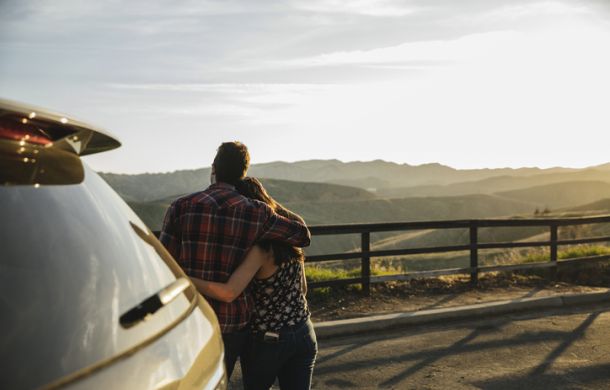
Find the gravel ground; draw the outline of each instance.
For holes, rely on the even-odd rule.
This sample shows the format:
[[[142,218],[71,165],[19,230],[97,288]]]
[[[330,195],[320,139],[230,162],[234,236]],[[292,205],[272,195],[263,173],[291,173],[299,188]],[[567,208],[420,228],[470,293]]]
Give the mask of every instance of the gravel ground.
[[[312,294],[308,297],[313,321],[326,321],[372,315],[423,310],[428,309],[452,307],[506,300],[531,297],[540,297],[571,293],[598,292],[607,291],[606,287],[596,287],[564,282],[550,282],[540,278],[512,276],[497,276],[481,279],[479,284],[475,289],[470,285],[467,279],[451,278],[431,279],[374,286],[369,297],[364,297],[359,291],[340,289],[324,294]]]

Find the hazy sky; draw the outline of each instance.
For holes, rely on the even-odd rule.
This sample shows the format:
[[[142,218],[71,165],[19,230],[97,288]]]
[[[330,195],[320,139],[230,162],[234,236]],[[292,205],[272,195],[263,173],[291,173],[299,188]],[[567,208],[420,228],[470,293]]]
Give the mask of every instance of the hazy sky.
[[[129,0],[0,0],[0,97],[52,108],[107,129],[124,143],[119,150],[86,158],[96,170],[131,173],[168,171],[209,166],[220,142],[239,139],[249,145],[254,163],[336,158],[345,161],[380,159],[411,164],[438,162],[459,168],[513,166],[584,166],[610,162],[610,2],[605,0],[526,1],[512,0],[421,0],[417,1],[269,0]]]

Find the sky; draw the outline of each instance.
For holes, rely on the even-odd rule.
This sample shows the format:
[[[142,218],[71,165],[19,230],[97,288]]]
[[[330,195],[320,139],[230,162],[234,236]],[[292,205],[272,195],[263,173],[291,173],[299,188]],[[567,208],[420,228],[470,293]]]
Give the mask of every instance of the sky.
[[[49,108],[104,128],[119,138],[123,146],[118,150],[84,158],[98,171],[124,173],[165,172],[209,166],[220,142],[240,140],[249,147],[253,163],[326,159],[349,161],[385,160],[414,165],[436,162],[458,168],[551,166],[582,167],[609,162],[610,98],[610,2],[603,0],[538,1],[534,0],[281,0],[95,0],[0,0],[0,97]]]

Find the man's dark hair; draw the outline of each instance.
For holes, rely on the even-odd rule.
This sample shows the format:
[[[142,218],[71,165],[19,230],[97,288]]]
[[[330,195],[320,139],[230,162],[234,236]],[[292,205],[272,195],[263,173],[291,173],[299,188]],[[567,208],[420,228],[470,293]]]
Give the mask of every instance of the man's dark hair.
[[[240,180],[244,178],[249,167],[250,157],[247,147],[241,143],[236,141],[222,143],[219,147],[213,164],[216,178],[216,181],[232,184],[236,184]]]

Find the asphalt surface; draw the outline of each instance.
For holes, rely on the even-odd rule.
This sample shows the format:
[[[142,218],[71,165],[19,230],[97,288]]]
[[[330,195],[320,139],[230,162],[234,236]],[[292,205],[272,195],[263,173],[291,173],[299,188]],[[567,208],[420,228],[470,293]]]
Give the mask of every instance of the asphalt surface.
[[[352,336],[327,338],[319,341],[320,350],[314,376],[313,388],[317,389],[342,388],[447,389],[610,389],[610,303],[597,303],[503,315],[476,320],[469,319],[435,324],[408,326],[398,330],[370,332]]]

